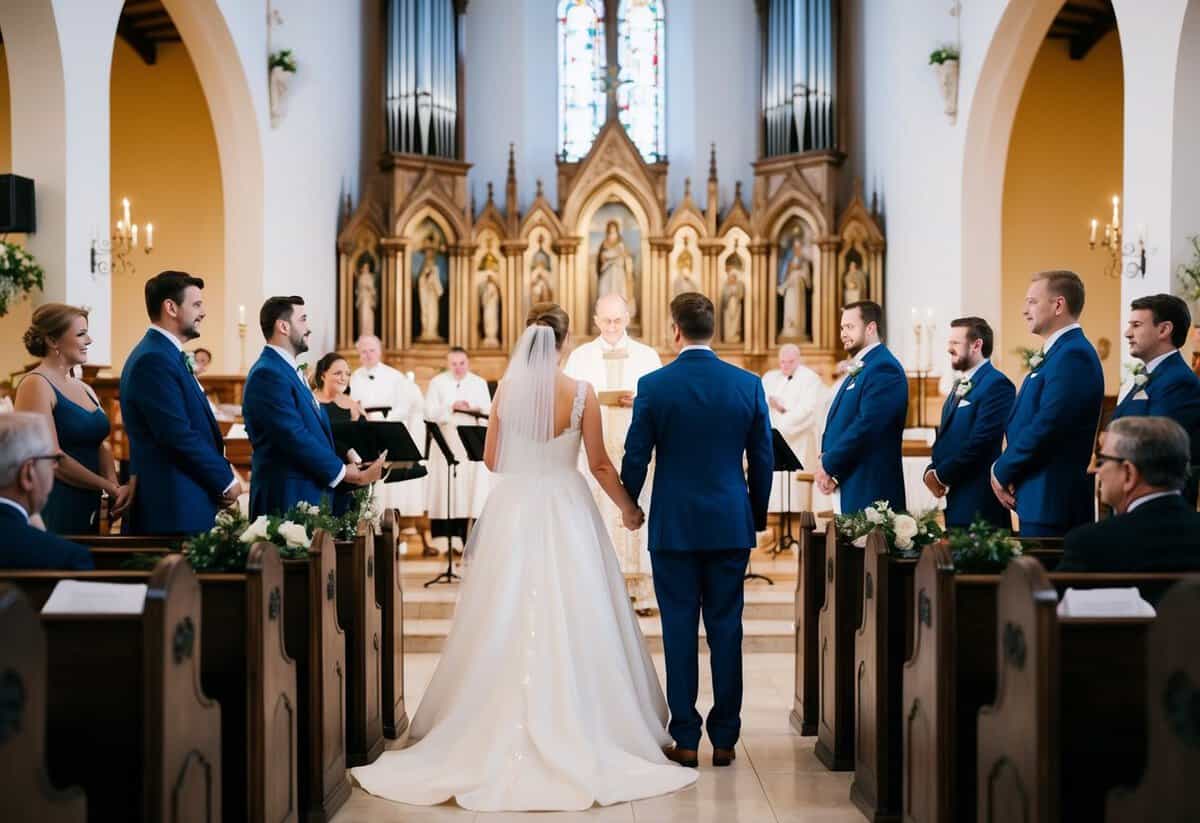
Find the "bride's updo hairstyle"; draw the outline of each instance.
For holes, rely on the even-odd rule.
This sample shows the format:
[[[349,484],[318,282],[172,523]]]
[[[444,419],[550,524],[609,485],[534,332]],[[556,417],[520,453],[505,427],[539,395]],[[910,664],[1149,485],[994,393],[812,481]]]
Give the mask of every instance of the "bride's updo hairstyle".
[[[567,314],[558,304],[551,302],[539,302],[532,306],[527,316],[526,326],[539,325],[549,327],[554,333],[556,349],[562,349],[569,330],[569,318]]]

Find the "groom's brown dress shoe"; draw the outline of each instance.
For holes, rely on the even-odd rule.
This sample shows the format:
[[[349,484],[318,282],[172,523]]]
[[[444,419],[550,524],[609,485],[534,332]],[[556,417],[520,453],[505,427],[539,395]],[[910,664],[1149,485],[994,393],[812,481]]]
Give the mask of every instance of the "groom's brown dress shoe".
[[[677,747],[669,748],[664,750],[664,754],[672,761],[682,766],[692,768],[698,768],[698,750],[685,749]]]
[[[737,757],[734,749],[730,749],[714,748],[713,757],[713,763],[714,767],[723,767],[731,765],[732,761]]]

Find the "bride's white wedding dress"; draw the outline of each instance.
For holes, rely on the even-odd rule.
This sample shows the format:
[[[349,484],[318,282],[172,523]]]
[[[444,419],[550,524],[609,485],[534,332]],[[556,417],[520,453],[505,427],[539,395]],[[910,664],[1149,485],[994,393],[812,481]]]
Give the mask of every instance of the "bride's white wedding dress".
[[[585,479],[577,469],[587,384],[580,382],[567,430],[554,438],[523,442],[500,415],[501,472],[470,538],[468,569],[442,656],[411,725],[412,747],[383,753],[374,764],[353,769],[353,777],[369,793],[404,803],[434,805],[455,797],[460,806],[477,811],[579,810],[672,792],[695,782],[698,773],[672,764],[661,751],[668,743],[666,702],[629,599],[611,542]]]

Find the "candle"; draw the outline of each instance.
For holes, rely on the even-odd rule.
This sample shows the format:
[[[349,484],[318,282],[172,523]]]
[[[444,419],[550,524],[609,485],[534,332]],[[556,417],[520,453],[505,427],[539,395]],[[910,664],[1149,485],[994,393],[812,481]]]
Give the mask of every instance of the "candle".
[[[238,305],[238,321],[239,325],[245,325],[246,321],[245,314],[245,305]]]
[[[146,250],[149,251],[153,248],[153,223],[146,223]]]
[[[1114,195],[1112,200],[1113,206],[1113,211],[1112,226],[1114,230],[1119,229],[1120,225],[1119,210],[1119,197]]]
[[[136,223],[131,226],[131,246],[136,247],[138,243],[138,227]]]
[[[116,224],[117,237],[124,237],[124,225],[122,221],[118,220]]]
[[[1089,241],[1090,245],[1094,245],[1096,241],[1097,230],[1098,226],[1098,220],[1094,218],[1091,221]]]
[[[1139,245],[1144,245],[1146,233],[1146,228],[1145,224],[1139,224],[1137,228],[1137,237]]]
[[[123,207],[124,223],[127,227],[131,224],[130,205],[128,198],[123,198],[122,203]]]
[[[927,307],[926,312],[926,316],[931,325],[934,317],[934,311],[933,307]]]

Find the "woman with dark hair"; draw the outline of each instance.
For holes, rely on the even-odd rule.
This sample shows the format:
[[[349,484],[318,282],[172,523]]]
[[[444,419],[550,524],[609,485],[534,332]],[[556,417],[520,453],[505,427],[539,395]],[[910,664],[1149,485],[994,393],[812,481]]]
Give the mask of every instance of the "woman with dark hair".
[[[334,351],[323,356],[314,367],[313,380],[315,385],[314,394],[328,418],[331,428],[340,423],[365,421],[366,417],[358,402],[352,399],[348,393],[351,372],[347,361]],[[334,490],[333,505],[334,514],[340,516],[348,509],[352,496],[353,487],[343,485]],[[345,457],[348,450],[347,445],[338,441],[338,430],[334,429],[335,448],[339,455]]]
[[[41,515],[48,531],[64,534],[84,534],[98,532],[101,495],[106,494],[111,500],[111,517],[122,516],[133,500],[134,483],[120,484],[111,450],[106,441],[110,432],[110,422],[91,388],[71,374],[73,369],[87,362],[87,349],[92,341],[88,334],[88,311],[58,302],[37,307],[23,339],[27,351],[42,360],[17,386],[15,410],[42,413],[50,420],[60,458],[55,473],[56,482]]]

